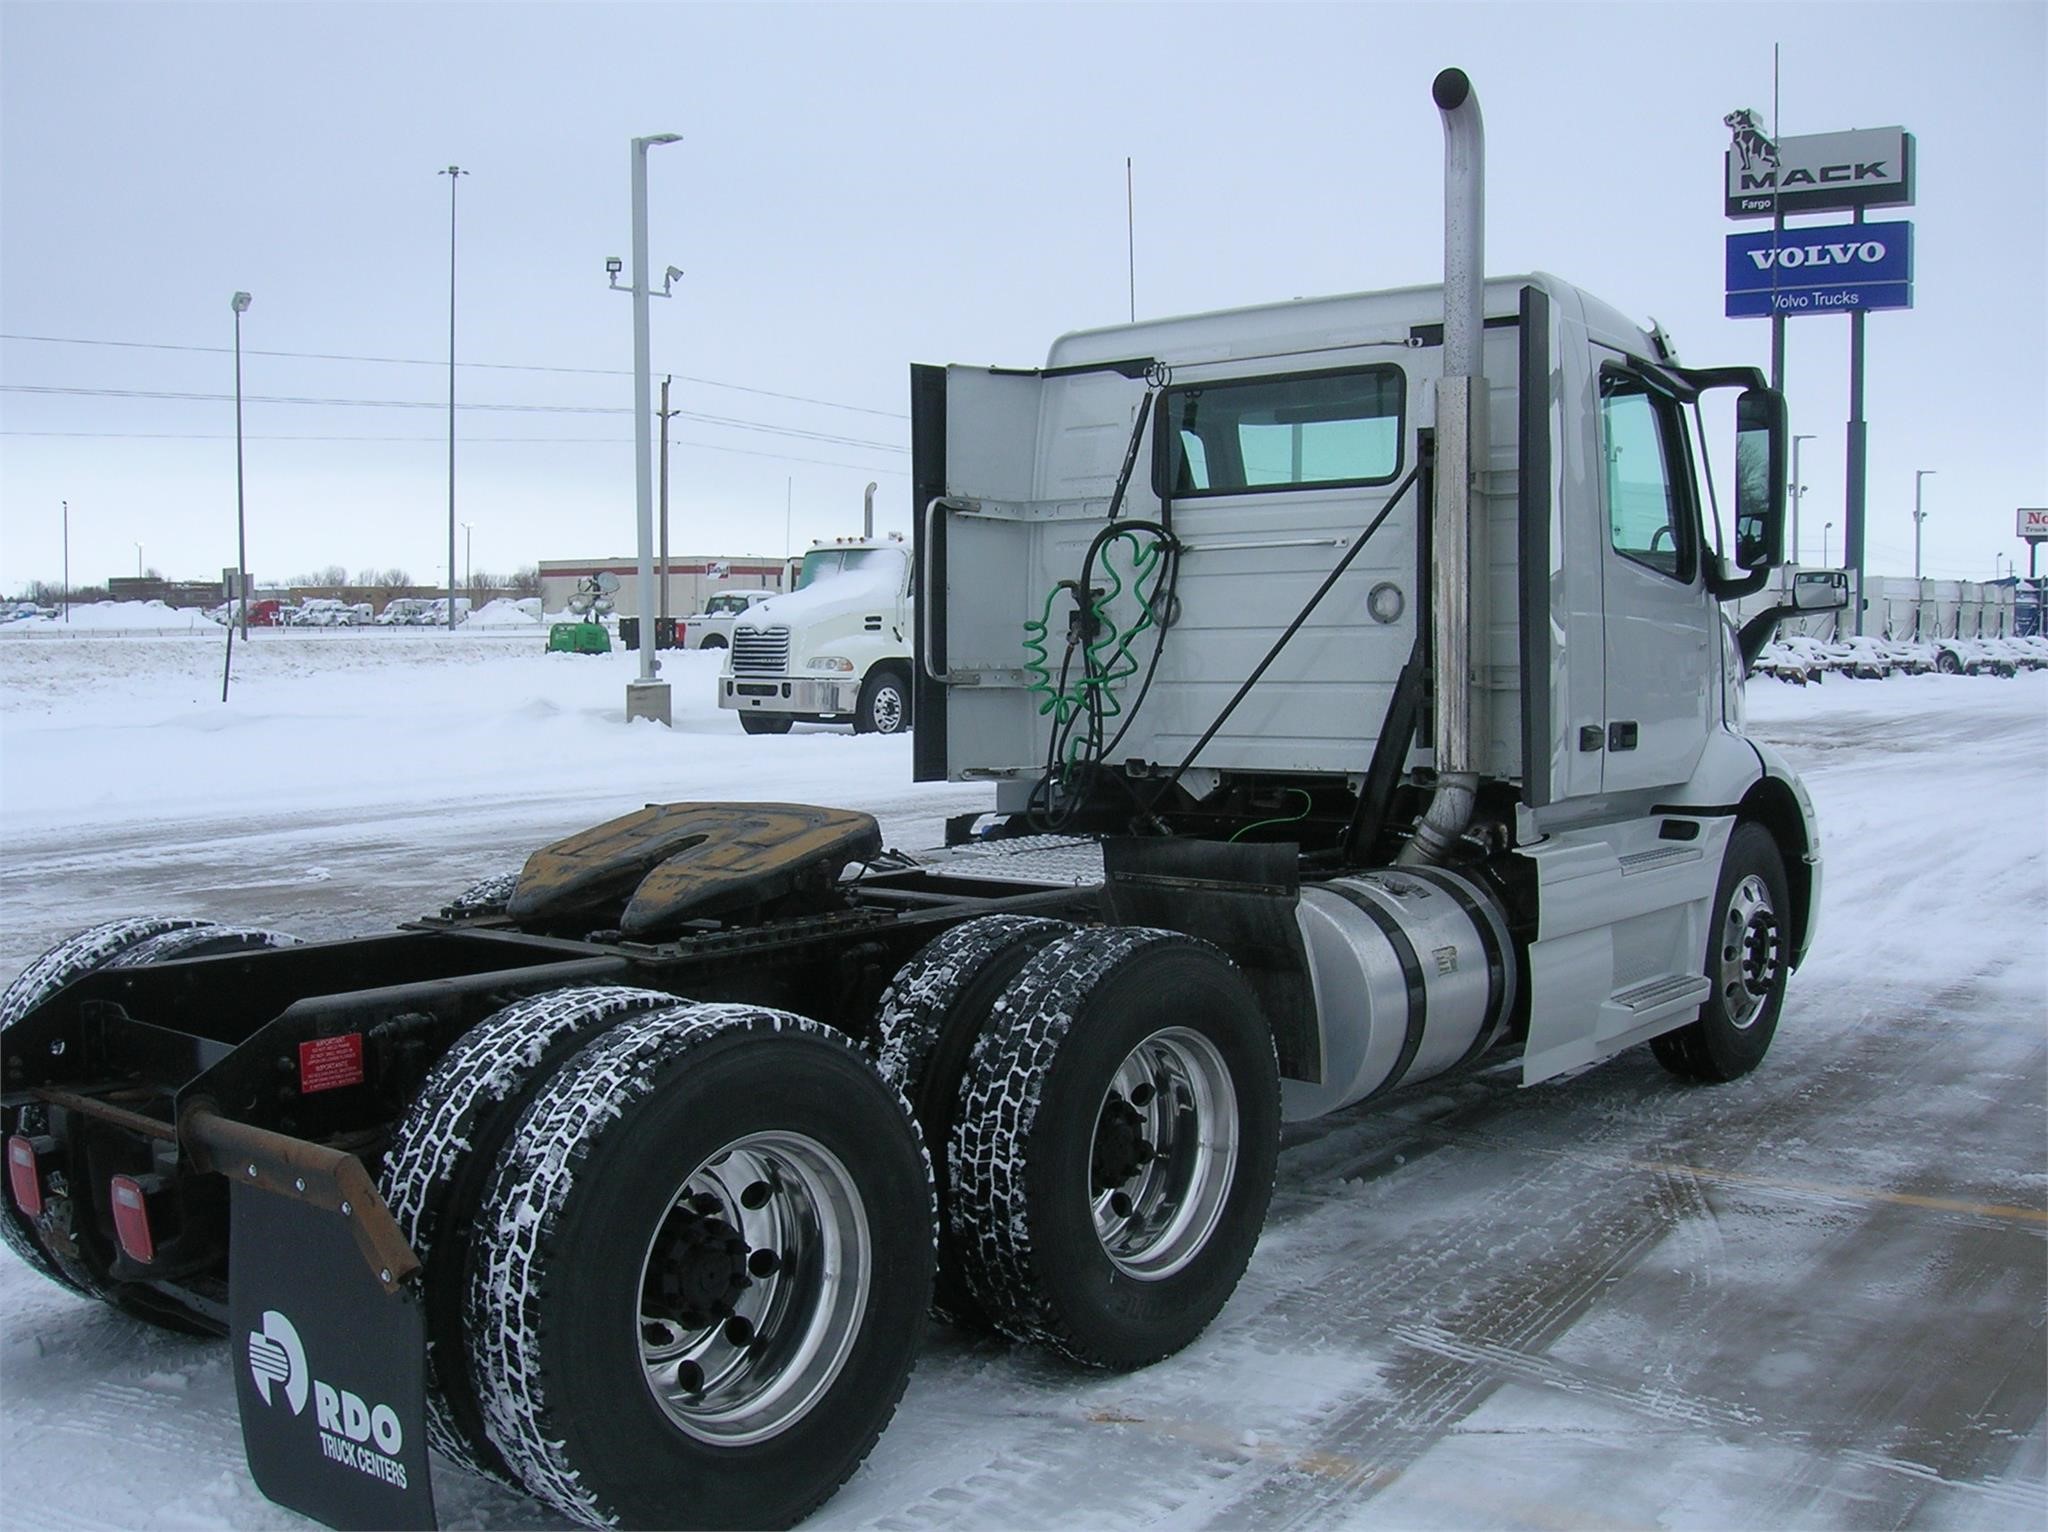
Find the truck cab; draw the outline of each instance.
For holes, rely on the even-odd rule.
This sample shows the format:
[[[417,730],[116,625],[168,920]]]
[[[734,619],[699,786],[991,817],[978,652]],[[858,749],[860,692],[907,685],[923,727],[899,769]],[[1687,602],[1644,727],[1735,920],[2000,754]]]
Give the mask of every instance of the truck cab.
[[[719,707],[736,712],[748,733],[784,733],[797,721],[853,724],[857,732],[891,734],[910,729],[910,643],[911,549],[899,538],[839,538],[814,544],[804,555],[790,591],[756,603],[735,618],[727,667],[719,682]]]

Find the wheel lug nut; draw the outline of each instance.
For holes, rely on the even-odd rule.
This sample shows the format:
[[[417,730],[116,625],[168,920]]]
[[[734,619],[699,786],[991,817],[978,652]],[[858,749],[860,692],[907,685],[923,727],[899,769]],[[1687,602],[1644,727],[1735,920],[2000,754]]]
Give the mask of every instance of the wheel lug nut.
[[[774,1250],[758,1249],[751,1254],[748,1260],[748,1269],[754,1277],[765,1278],[774,1274],[782,1266],[779,1256]]]
[[[742,1193],[740,1199],[742,1206],[749,1210],[756,1210],[767,1204],[776,1189],[767,1181],[757,1181],[750,1184]]]

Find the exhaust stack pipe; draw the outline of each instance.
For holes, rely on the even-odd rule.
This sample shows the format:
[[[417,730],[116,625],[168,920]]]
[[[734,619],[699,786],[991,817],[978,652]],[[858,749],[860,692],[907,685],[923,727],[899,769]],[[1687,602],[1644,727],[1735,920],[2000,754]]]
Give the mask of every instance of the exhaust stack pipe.
[[[864,497],[863,537],[868,540],[872,540],[874,535],[874,514],[873,510],[874,498],[878,485],[872,481],[865,486]]]
[[[1437,389],[1437,458],[1432,526],[1435,794],[1398,861],[1411,864],[1440,862],[1469,824],[1478,788],[1473,721],[1472,615],[1474,608],[1473,526],[1484,510],[1475,484],[1487,460],[1486,394],[1482,366],[1484,251],[1484,141],[1482,115],[1469,79],[1462,70],[1449,67],[1436,76],[1431,92],[1442,117],[1445,145],[1444,330],[1441,379]]]

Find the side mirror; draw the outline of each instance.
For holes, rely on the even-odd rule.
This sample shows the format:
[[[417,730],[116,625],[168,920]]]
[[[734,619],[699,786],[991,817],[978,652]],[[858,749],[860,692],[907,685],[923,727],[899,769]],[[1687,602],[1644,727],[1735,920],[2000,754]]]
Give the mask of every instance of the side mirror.
[[[1796,573],[1791,594],[1791,605],[1796,611],[1838,610],[1847,607],[1849,598],[1846,572],[1837,570],[1825,571],[1803,571]]]
[[[1781,395],[1767,388],[1747,388],[1737,399],[1735,567],[1746,572],[1765,571],[1782,563],[1786,492],[1787,409]]]

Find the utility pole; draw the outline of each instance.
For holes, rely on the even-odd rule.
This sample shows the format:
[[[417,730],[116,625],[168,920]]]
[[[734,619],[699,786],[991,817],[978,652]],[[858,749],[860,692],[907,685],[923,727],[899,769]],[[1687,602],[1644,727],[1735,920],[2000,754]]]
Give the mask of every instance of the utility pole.
[[[460,177],[469,173],[454,164],[437,173],[450,177],[450,246],[448,471],[448,626],[452,633],[457,623],[455,557],[456,507],[455,500],[455,442],[456,244],[456,186]]]
[[[661,424],[659,452],[659,526],[660,594],[659,617],[666,620],[670,615],[669,601],[670,563],[668,507],[669,503],[669,442],[667,434],[668,421],[675,412],[669,408],[669,395],[672,375],[664,375],[661,387],[661,401],[658,413]]]
[[[68,499],[60,502],[62,510],[63,572],[63,596],[64,620],[68,625],[70,617],[70,585],[68,567]]]
[[[1792,564],[1796,567],[1801,563],[1801,550],[1799,520],[1800,507],[1805,490],[1800,473],[1800,444],[1806,440],[1818,439],[1814,434],[1794,434],[1792,446],[1791,523]]]

